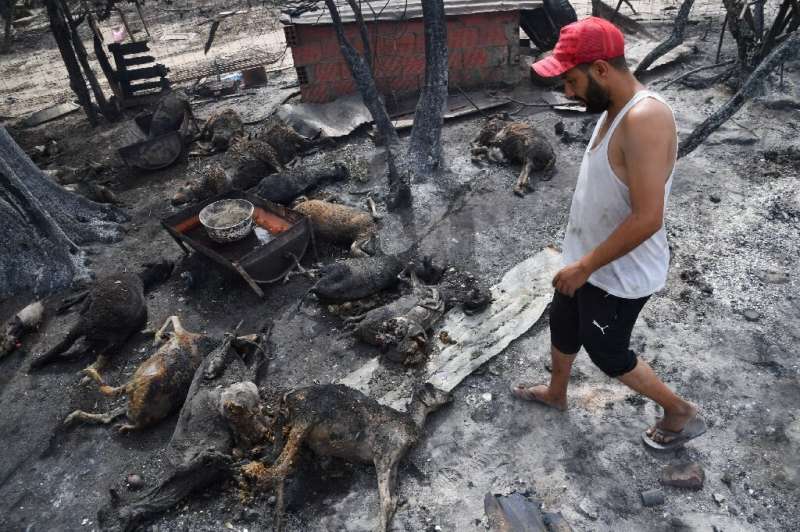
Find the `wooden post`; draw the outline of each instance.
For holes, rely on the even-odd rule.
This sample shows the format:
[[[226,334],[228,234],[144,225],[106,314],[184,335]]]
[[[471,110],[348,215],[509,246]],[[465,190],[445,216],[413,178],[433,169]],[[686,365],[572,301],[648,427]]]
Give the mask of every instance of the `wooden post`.
[[[72,43],[78,60],[89,83],[98,106],[103,114],[108,119],[111,115],[109,105],[93,71],[89,63],[87,53],[79,34],[67,2],[64,0],[60,0],[69,26],[72,39]],[[91,18],[91,13],[87,15]]]
[[[91,125],[96,126],[98,122],[97,114],[94,108],[84,79],[74,51],[67,22],[59,0],[47,0],[46,5],[52,32],[57,43],[69,76],[71,88],[78,98],[79,102],[83,108]]]

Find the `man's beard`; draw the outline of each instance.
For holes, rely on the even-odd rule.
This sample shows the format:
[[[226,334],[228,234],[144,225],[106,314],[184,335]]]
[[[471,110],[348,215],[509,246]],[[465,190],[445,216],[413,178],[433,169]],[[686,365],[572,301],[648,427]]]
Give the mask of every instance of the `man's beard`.
[[[587,74],[589,80],[587,88],[586,97],[582,99],[586,107],[587,112],[592,113],[601,113],[607,110],[610,105],[609,93],[595,81],[591,74]]]

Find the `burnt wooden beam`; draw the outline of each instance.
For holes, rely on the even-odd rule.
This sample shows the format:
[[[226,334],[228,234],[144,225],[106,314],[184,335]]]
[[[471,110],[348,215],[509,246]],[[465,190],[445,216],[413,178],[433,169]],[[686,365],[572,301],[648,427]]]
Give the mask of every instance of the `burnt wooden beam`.
[[[98,117],[89,95],[83,75],[74,50],[70,31],[61,2],[57,0],[46,0],[46,7],[52,32],[57,44],[68,74],[71,88],[76,95],[91,125],[96,126],[98,122]]]

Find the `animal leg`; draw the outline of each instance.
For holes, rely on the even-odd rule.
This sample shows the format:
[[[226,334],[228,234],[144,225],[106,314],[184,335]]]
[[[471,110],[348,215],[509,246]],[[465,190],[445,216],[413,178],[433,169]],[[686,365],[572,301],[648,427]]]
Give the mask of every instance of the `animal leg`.
[[[388,454],[390,455],[376,456],[374,463],[376,469],[380,502],[381,506],[380,525],[378,529],[382,532],[386,532],[395,513],[397,500],[395,495],[398,463],[407,449],[403,448]]]
[[[366,237],[354,241],[351,246],[351,256],[358,258],[368,257],[372,256],[364,250],[364,246],[368,243],[371,237]]]
[[[170,324],[172,325],[174,330],[176,334],[180,334],[181,332],[185,332],[177,316],[173,315],[168,317],[165,321],[161,328],[160,328],[155,332],[154,337],[153,347],[157,347],[165,340],[164,336]]]
[[[104,414],[95,414],[79,410],[72,412],[64,421],[64,425],[69,425],[77,421],[88,423],[105,424],[109,424],[126,413],[126,407],[120,407]]]
[[[376,220],[380,220],[381,218],[377,211],[376,205],[373,199],[369,196],[366,199],[367,205],[373,219]]]
[[[360,314],[349,317],[344,320],[344,327],[347,331],[347,329],[353,329],[367,316],[367,312]]]
[[[126,423],[116,425],[116,429],[120,434],[124,434],[128,432],[142,428],[143,427],[137,424]]]
[[[518,180],[513,189],[514,194],[523,197],[528,189],[531,166],[532,166],[530,161],[526,161],[523,166]]]
[[[500,148],[496,147],[492,147],[488,152],[488,159],[495,163],[502,164],[506,164],[508,161]]]
[[[294,465],[295,459],[300,450],[302,443],[311,428],[305,425],[294,425],[292,428],[280,455],[273,466],[268,468],[257,462],[249,464],[244,468],[244,474],[260,483],[265,483],[278,480],[282,481],[291,471]]]
[[[107,356],[101,354],[96,358],[95,362],[78,373],[86,375],[80,380],[80,385],[88,385],[93,379],[102,386],[104,385],[98,371],[106,368],[109,361]]]
[[[79,338],[83,336],[83,332],[77,328],[73,328],[68,333],[64,339],[38,358],[32,361],[30,367],[32,369],[38,369],[48,364],[70,348]]]
[[[284,284],[288,282],[294,275],[303,275],[307,276],[310,280],[314,281],[315,277],[314,276],[318,274],[319,270],[315,269],[310,270],[303,267],[300,263],[296,255],[292,253],[288,253],[288,256],[293,260],[294,264],[294,269],[287,270],[286,274],[284,275],[283,282]]]
[[[246,465],[243,472],[246,476],[253,478],[260,484],[271,482],[276,490],[275,522],[273,527],[278,531],[282,530],[283,515],[285,511],[283,496],[285,479],[291,471],[302,444],[311,427],[307,425],[299,425],[295,424],[292,428],[280,455],[272,467],[266,468],[259,461]]]
[[[126,391],[126,386],[112,387],[105,384],[97,370],[91,366],[83,370],[88,378],[96,382],[99,386],[99,391],[104,395],[111,397],[117,397],[124,394]]]

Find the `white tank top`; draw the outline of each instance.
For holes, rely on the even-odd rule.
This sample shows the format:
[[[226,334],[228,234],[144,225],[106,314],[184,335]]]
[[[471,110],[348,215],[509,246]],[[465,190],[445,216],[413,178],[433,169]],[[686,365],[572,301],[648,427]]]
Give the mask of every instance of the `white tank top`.
[[[628,187],[616,176],[609,162],[608,153],[609,142],[620,122],[629,109],[644,98],[654,98],[668,106],[662,97],[650,91],[641,90],[632,97],[615,118],[599,145],[593,148],[599,130],[607,117],[607,111],[600,117],[583,158],[570,212],[563,249],[563,259],[565,266],[580,259],[607,239],[611,234],[632,212]],[[650,295],[663,287],[666,281],[669,259],[669,251],[665,228],[662,222],[662,228],[635,249],[594,272],[587,281],[617,297],[633,299]],[[674,168],[665,184],[665,211],[674,172]]]

